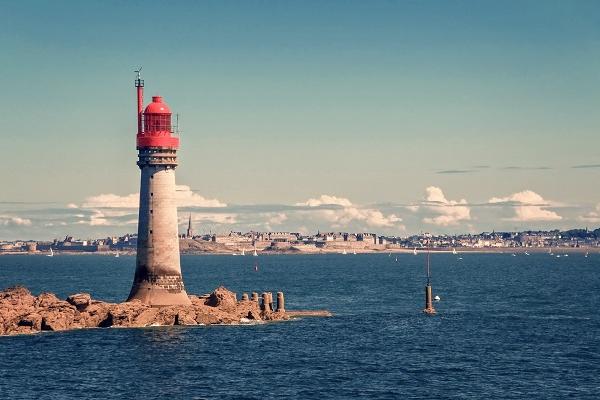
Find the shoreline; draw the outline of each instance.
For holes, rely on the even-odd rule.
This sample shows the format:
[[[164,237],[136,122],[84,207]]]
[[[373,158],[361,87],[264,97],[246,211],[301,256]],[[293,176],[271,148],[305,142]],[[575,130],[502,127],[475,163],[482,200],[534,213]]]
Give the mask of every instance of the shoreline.
[[[533,254],[548,254],[551,249],[553,254],[577,253],[600,253],[600,247],[537,247],[533,248],[527,247],[503,248],[456,248],[457,255],[462,253],[477,254],[522,254],[526,253]],[[258,250],[258,256],[285,255],[327,255],[336,254],[343,255],[344,248],[331,248],[303,250],[295,247],[289,249],[267,250]],[[385,249],[355,249],[356,254],[350,252],[346,249],[346,255],[350,256],[354,255],[377,254],[413,254],[414,249],[404,248],[389,248]],[[221,250],[215,251],[208,251],[196,250],[194,251],[181,251],[180,255],[185,256],[192,255],[196,256],[209,255],[244,257],[252,257],[251,254],[242,255],[234,252]],[[115,257],[115,251],[82,252],[76,251],[65,251],[55,250],[53,254],[64,256],[92,256]],[[428,252],[439,254],[452,254],[454,250],[446,248],[417,248],[417,254],[422,254]],[[30,256],[47,256],[47,253],[38,251],[34,252],[21,251],[23,252],[0,252],[0,257],[9,255]],[[136,251],[120,251],[119,256],[136,256]]]

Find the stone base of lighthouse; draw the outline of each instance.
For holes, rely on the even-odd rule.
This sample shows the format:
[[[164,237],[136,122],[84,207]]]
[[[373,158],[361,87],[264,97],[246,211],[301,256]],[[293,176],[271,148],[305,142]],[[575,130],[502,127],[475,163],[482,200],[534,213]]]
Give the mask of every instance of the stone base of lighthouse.
[[[175,150],[147,149],[140,149],[138,164],[141,170],[140,201],[136,269],[133,285],[128,300],[139,300],[146,304],[153,306],[186,305],[191,304],[184,287],[180,265],[177,210],[175,200],[175,168],[177,164]]]

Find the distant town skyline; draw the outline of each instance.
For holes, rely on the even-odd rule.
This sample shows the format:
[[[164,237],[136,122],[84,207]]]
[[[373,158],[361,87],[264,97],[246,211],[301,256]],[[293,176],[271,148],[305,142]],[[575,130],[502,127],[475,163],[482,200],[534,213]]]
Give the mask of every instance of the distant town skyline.
[[[90,238],[136,231],[138,172],[135,162],[135,114],[134,69],[142,64],[148,97],[159,92],[174,112],[181,115],[182,143],[177,179],[179,186],[179,216],[182,230],[191,212],[195,226],[218,232],[255,230],[372,232],[403,235],[421,232],[448,233],[600,226],[600,134],[600,94],[600,4],[592,1],[424,2],[176,2],[168,5],[150,2],[31,2],[5,3],[0,31],[3,71],[0,77],[5,152],[0,160],[3,188],[0,194],[0,239],[42,239],[67,235]]]

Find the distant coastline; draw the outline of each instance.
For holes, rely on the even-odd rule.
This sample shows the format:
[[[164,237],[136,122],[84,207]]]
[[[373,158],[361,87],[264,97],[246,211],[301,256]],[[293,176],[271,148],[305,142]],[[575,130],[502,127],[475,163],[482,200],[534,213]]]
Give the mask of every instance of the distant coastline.
[[[503,248],[455,248],[457,255],[468,253],[469,254],[547,254],[551,250],[554,255],[571,254],[600,254],[600,247],[558,247],[548,248],[539,247],[531,248],[525,247]],[[259,256],[283,255],[320,255],[343,254],[344,249],[338,248],[301,249],[293,247],[286,249],[268,249],[256,251]],[[355,250],[351,253],[346,252],[347,256],[371,254],[403,254],[414,255],[415,250],[410,248],[364,248]],[[214,255],[248,257],[253,257],[248,251],[244,256],[230,248],[213,249],[196,249],[179,251],[181,255]],[[54,255],[115,257],[116,251],[72,251],[60,250],[54,251]],[[429,252],[437,254],[453,254],[453,248],[417,248],[417,255]],[[33,256],[47,255],[46,252],[38,251],[33,252],[23,251],[16,251],[12,252],[0,252],[0,256],[12,255]],[[136,256],[136,250],[127,250],[119,253],[120,256]]]

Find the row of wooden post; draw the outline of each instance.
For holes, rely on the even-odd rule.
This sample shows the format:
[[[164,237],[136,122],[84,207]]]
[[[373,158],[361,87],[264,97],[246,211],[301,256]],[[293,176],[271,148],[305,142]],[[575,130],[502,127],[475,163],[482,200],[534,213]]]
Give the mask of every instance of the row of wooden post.
[[[262,300],[260,303],[261,310],[281,312],[285,312],[285,304],[284,296],[283,292],[277,292],[277,307],[278,308],[274,309],[273,300],[273,296],[272,292],[263,292],[261,296]],[[259,303],[259,296],[257,292],[253,292],[252,295],[251,300],[255,302]],[[247,293],[242,293],[242,301],[248,301],[249,297]]]

